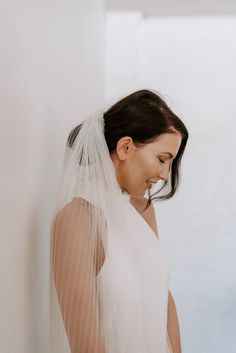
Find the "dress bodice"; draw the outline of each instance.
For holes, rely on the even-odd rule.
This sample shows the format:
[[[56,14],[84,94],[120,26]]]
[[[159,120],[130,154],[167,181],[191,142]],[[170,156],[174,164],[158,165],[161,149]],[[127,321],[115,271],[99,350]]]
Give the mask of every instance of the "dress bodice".
[[[130,202],[130,195],[127,193],[122,193],[125,221],[128,228],[123,237],[116,233],[116,228],[108,223],[108,228],[105,261],[100,271],[97,276],[97,286],[98,290],[101,322],[101,328],[103,339],[107,348],[107,353],[164,353],[169,352],[167,344],[167,314],[168,292],[170,276],[169,268],[159,239],[151,228]]]

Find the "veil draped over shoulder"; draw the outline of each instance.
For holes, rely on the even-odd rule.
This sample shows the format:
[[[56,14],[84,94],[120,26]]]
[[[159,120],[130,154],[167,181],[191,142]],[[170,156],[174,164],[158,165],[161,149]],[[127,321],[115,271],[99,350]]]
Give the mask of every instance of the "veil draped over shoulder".
[[[50,353],[168,353],[166,325],[168,285],[168,273],[166,269],[158,240],[147,239],[151,254],[147,255],[140,249],[144,238],[141,234],[140,223],[132,221],[132,215],[136,217],[129,203],[129,194],[121,190],[117,181],[115,169],[104,136],[104,114],[100,111],[91,116],[83,122],[72,147],[66,146],[63,170],[51,229],[50,260]],[[139,282],[141,277],[145,283]],[[146,266],[149,261],[150,267]]]

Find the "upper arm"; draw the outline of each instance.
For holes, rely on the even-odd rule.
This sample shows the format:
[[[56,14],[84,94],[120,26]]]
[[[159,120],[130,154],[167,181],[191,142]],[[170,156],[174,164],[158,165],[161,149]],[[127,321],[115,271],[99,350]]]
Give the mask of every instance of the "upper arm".
[[[54,226],[53,261],[53,269],[55,284],[63,319],[65,327],[69,340],[72,353],[83,352],[103,352],[102,343],[99,339],[99,330],[98,301],[96,287],[96,276],[94,264],[94,258],[96,243],[90,236],[90,209],[83,201],[82,206],[79,200],[74,199],[61,210],[56,216]]]
[[[177,311],[174,299],[169,289],[168,304],[167,327],[168,336],[170,341],[170,345],[172,349],[172,351],[177,353],[181,353],[181,344],[180,329],[179,324]]]

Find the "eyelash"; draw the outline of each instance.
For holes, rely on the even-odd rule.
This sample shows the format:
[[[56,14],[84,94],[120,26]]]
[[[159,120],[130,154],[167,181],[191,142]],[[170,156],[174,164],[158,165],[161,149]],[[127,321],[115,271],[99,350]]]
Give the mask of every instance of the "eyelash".
[[[164,164],[165,164],[165,161],[164,161],[160,159],[159,160],[160,162]]]

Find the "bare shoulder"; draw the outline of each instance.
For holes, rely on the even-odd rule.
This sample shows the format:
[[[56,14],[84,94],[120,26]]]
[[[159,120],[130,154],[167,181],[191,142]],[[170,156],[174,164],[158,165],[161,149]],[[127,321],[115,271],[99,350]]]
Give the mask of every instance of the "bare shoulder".
[[[158,239],[158,229],[156,219],[155,209],[154,208],[153,203],[151,203],[149,207],[144,211],[143,211],[146,205],[147,201],[148,200],[144,197],[140,198],[134,198],[132,196],[130,201],[132,204],[153,230],[157,237]]]

